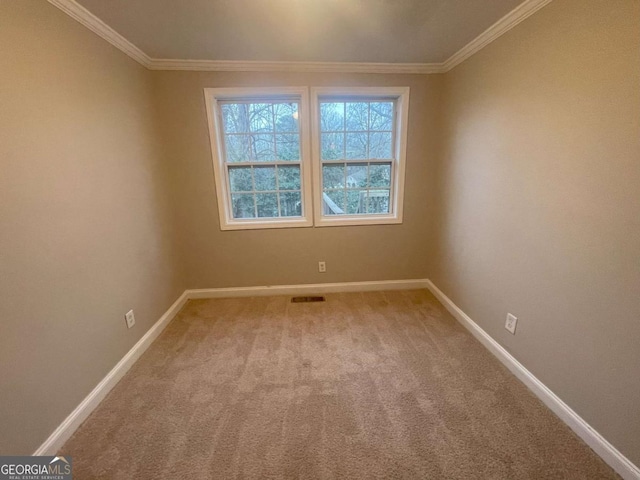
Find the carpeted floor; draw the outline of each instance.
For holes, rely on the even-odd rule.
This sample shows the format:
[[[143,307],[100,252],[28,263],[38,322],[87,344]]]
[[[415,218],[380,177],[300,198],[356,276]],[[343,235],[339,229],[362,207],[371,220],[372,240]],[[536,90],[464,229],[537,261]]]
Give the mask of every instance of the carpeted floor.
[[[619,478],[606,465],[445,311],[429,292],[422,290],[326,295],[326,303],[292,304],[289,296],[190,301],[172,323],[60,451],[73,457],[75,479],[175,479],[244,478],[364,479],[387,478],[430,479],[600,479]]]

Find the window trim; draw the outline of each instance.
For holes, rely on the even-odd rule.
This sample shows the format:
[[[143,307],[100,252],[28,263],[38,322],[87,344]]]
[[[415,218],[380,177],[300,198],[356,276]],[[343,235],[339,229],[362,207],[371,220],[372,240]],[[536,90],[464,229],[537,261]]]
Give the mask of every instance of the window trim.
[[[318,227],[333,226],[347,226],[393,224],[400,224],[403,220],[403,209],[409,101],[410,87],[311,87],[311,130],[314,206],[314,225]],[[395,99],[396,103],[394,150],[394,158],[392,162],[392,177],[390,205],[392,210],[389,214],[342,215],[323,215],[322,180],[322,161],[320,151],[320,111],[319,104],[321,97],[345,97],[353,99],[371,100],[377,97]],[[353,163],[359,163],[355,159]]]
[[[217,201],[220,225],[221,230],[234,230],[311,227],[313,222],[312,168],[311,161],[310,142],[311,134],[309,122],[309,87],[242,87],[240,88],[205,88],[204,92],[212,158]],[[230,200],[231,196],[230,186],[224,154],[223,139],[224,135],[219,100],[248,99],[262,97],[279,97],[299,97],[299,116],[301,187],[301,196],[303,208],[301,217],[283,218],[265,218],[235,219],[232,214]]]

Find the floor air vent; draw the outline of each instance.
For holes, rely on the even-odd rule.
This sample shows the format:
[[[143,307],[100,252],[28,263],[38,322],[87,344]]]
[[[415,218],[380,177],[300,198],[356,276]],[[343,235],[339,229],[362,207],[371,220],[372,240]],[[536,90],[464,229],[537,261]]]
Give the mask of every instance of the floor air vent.
[[[291,300],[292,303],[299,303],[318,302],[322,302],[326,301],[324,296],[298,296],[296,297],[292,297]]]

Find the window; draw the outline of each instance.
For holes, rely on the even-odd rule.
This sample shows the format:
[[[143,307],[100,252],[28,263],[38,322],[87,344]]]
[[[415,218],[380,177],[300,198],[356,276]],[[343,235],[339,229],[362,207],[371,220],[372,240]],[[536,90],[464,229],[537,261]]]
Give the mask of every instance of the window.
[[[397,223],[402,222],[402,198],[404,179],[404,160],[406,140],[406,119],[408,99],[408,88],[317,88],[312,90],[313,113],[314,151],[314,182],[316,189],[316,225],[349,225]]]
[[[408,101],[408,88],[366,88],[348,89],[322,88],[312,89],[311,110],[307,88],[277,88],[273,89],[205,89],[219,210],[222,229],[273,228],[302,226],[359,225],[401,222]],[[311,205],[312,177],[315,194],[313,211]]]
[[[222,229],[271,228],[311,225],[310,169],[308,163],[307,90],[298,88],[272,89],[205,89],[214,160],[214,171],[218,196],[218,203]]]

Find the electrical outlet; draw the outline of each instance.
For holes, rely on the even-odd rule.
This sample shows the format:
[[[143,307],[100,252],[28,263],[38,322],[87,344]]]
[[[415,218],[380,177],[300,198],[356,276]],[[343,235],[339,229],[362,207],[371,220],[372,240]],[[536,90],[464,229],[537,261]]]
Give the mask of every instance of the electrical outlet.
[[[126,322],[128,328],[132,328],[135,324],[135,319],[133,310],[131,310],[125,314],[125,318]]]
[[[318,269],[320,273],[325,273],[326,271],[326,265],[325,261],[319,261],[318,264]]]
[[[518,318],[513,315],[509,313],[508,312],[505,324],[505,329],[507,329],[511,334],[515,335],[516,331],[516,329]]]

